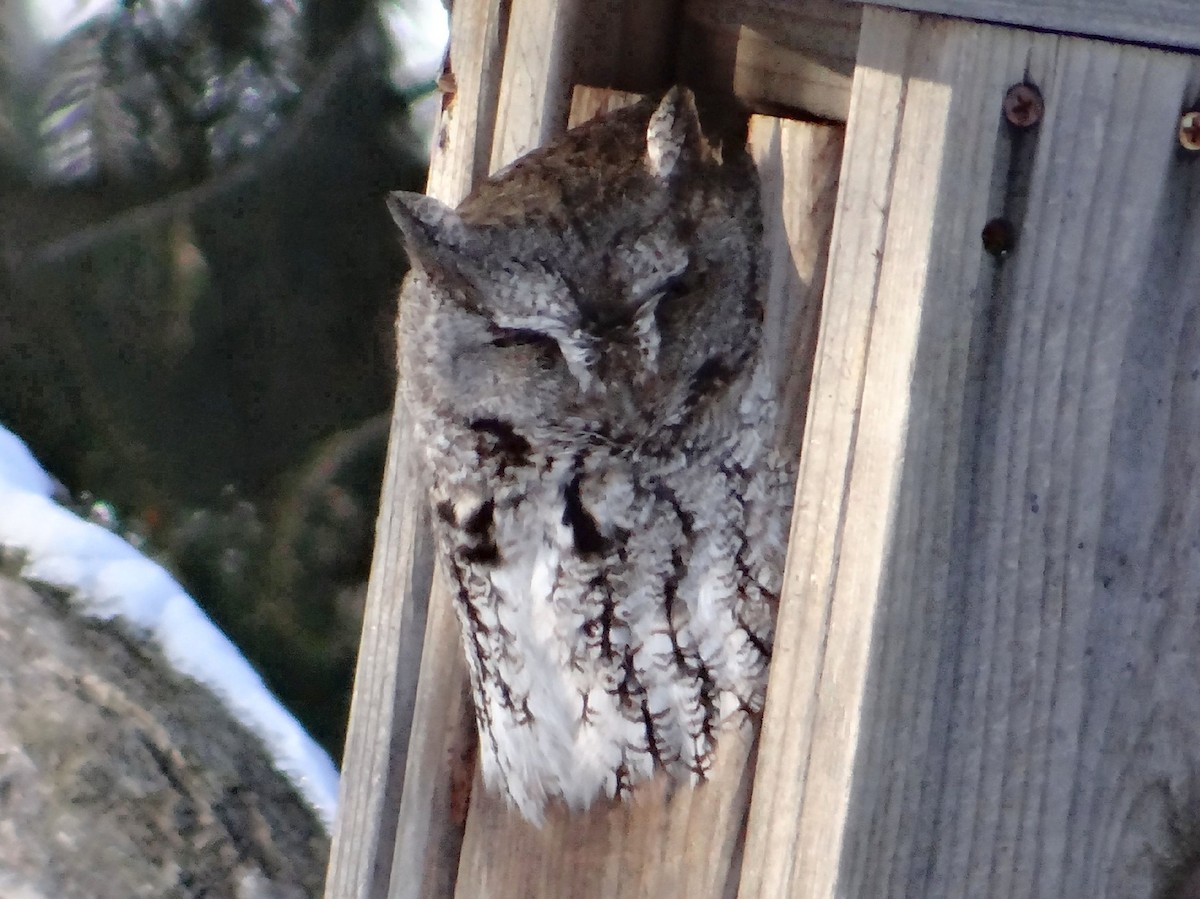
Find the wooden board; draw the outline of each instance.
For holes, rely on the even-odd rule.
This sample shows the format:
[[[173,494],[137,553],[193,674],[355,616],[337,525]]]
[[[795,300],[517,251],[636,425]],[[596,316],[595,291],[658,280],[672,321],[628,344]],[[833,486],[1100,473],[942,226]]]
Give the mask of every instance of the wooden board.
[[[841,121],[846,119],[862,7],[840,0],[806,0],[802,3],[777,0],[687,0],[683,6],[683,22],[679,48],[678,70],[680,79],[702,91],[731,92],[750,110],[769,112],[784,108],[806,116]]]
[[[432,152],[426,193],[456,207],[477,183],[489,174],[491,138],[495,127],[506,36],[509,24],[505,6],[484,0],[463,0],[454,4],[451,20],[452,43],[449,54],[448,91],[444,98]]]
[[[580,22],[580,0],[512,0],[504,67],[490,165],[493,173],[563,131],[568,116],[572,87],[574,39]]]
[[[775,368],[781,412],[780,449],[794,456],[800,444],[806,416],[828,260],[828,251],[836,204],[843,147],[844,129],[764,116],[752,116],[749,126],[748,145],[762,183],[765,249],[773,263],[767,273],[767,296],[764,324],[765,349]]]
[[[1200,12],[1193,0],[869,0],[876,5],[1053,31],[1070,34],[1196,50],[1200,48]]]
[[[1160,896],[1173,859],[1197,856],[1181,833],[1195,833],[1200,711],[1200,315],[1200,164],[1177,147],[1178,118],[1200,82],[1196,58],[1158,51],[867,8],[854,86],[788,568],[747,837],[740,896],[1040,898]],[[1035,131],[1013,132],[1001,117],[1005,89],[1025,77],[1041,86],[1047,114]],[[997,215],[1013,219],[1017,245],[1002,262],[984,252],[980,230]]]
[[[601,802],[582,814],[572,814],[560,807],[550,809],[542,829],[533,827],[477,781],[454,895],[460,899],[619,899],[653,896],[657,899],[718,899],[735,894],[740,858],[742,829],[752,774],[752,746],[731,733],[724,738],[709,782],[695,789],[668,784],[665,777],[637,789],[631,802]]]
[[[397,502],[382,506],[377,525],[377,542],[364,616],[364,627],[351,706],[351,726],[344,751],[337,824],[332,843],[325,890],[326,899],[386,896],[396,832],[395,809],[403,792],[408,736],[411,726],[432,564],[432,548],[428,539],[427,504],[414,502],[408,473],[412,451],[402,419],[393,421],[384,483],[396,486]]]
[[[578,85],[574,90],[568,124],[572,128],[584,123],[599,115],[634,105],[642,99],[641,94]]]

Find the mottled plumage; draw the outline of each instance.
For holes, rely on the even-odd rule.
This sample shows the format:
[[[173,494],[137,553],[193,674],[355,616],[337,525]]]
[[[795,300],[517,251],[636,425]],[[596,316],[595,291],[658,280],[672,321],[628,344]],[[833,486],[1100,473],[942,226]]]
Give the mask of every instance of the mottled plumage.
[[[792,491],[792,477],[774,454],[774,387],[761,354],[760,219],[757,180],[744,156],[723,163],[702,138],[690,93],[675,88],[657,105],[637,105],[579,128],[482,184],[456,211],[420,195],[398,194],[392,203],[414,266],[401,296],[400,351],[404,395],[424,452],[439,548],[456,600],[474,693],[486,784],[502,790],[527,818],[538,822],[548,799],[583,809],[599,795],[620,795],[661,768],[692,781],[706,775],[721,728],[745,723],[762,707]]]

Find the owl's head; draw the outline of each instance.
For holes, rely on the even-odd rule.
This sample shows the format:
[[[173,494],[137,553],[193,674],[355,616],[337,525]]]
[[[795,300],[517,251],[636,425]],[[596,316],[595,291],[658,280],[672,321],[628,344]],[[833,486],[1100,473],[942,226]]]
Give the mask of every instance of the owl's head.
[[[675,87],[657,104],[631,107],[571,131],[559,141],[525,157],[480,186],[456,211],[420,194],[394,193],[391,206],[414,268],[401,299],[401,365],[410,388],[450,415],[533,417],[545,428],[608,430],[610,438],[644,443],[658,428],[686,426],[686,420],[722,397],[734,403],[758,352],[761,316],[758,277],[760,233],[757,182],[744,156],[725,161],[703,138],[691,92]]]

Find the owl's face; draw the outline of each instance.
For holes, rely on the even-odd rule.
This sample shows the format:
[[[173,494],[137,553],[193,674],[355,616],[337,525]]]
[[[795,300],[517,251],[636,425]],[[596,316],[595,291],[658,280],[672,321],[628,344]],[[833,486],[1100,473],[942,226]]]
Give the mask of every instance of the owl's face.
[[[581,431],[622,443],[644,444],[663,428],[677,428],[710,404],[726,401],[749,370],[759,342],[760,314],[757,280],[759,216],[749,167],[718,162],[701,139],[690,96],[654,110],[636,107],[602,129],[578,129],[552,151],[558,158],[524,161],[484,185],[455,212],[423,195],[397,194],[392,209],[405,234],[414,269],[402,298],[403,365],[411,386],[444,410],[467,418],[496,417],[574,439]]]

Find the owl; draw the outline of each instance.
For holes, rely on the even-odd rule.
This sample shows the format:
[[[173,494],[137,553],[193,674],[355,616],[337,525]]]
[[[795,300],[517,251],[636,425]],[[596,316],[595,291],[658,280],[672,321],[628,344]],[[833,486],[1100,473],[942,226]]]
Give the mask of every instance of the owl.
[[[440,558],[454,598],[473,691],[485,785],[504,794],[530,822],[540,823],[549,800],[582,810],[600,796],[621,797],[660,769],[692,783],[706,777],[722,730],[752,725],[763,704],[793,488],[793,474],[775,453],[775,388],[761,347],[763,270],[757,178],[744,153],[726,160],[704,140],[691,93],[675,87],[659,103],[630,107],[581,126],[487,180],[455,210],[423,195],[395,193],[390,202],[413,265],[400,298],[399,336],[402,394],[422,452]]]

